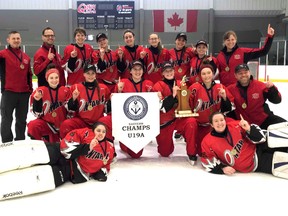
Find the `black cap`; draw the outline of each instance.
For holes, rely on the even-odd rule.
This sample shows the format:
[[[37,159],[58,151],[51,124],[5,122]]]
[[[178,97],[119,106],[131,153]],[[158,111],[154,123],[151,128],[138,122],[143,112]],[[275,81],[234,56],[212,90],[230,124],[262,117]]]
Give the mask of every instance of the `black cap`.
[[[143,65],[141,61],[137,60],[136,60],[132,62],[131,67],[132,68],[137,65],[141,66],[143,70]]]
[[[247,64],[241,64],[237,66],[236,65],[235,72],[236,73],[240,72],[240,70],[244,69],[245,71],[249,71],[249,68]]]
[[[96,74],[96,67],[93,65],[89,64],[85,66],[84,69],[84,73],[85,73],[91,70],[95,72]]]
[[[167,69],[172,68],[173,70],[173,66],[171,62],[167,61],[163,63],[162,66],[162,72],[163,72]]]
[[[196,43],[195,47],[196,47],[202,44],[206,46],[207,47],[208,47],[207,42],[204,40],[200,40]]]
[[[96,36],[96,42],[98,42],[100,38],[103,38],[108,39],[107,35],[104,33],[98,33]]]
[[[179,38],[183,37],[184,40],[187,41],[187,35],[185,33],[181,32],[182,33],[178,33],[175,40],[179,39]]]

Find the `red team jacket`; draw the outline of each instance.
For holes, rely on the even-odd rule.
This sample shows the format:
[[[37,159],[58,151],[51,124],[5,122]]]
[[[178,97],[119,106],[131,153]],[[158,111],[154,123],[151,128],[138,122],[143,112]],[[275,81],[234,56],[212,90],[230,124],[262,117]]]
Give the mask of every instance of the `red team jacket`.
[[[3,72],[1,69],[1,82],[2,82],[1,86],[2,90],[10,91],[18,93],[22,92],[26,92],[27,93],[32,92],[33,89],[32,84],[32,73],[30,65],[30,57],[20,49],[16,49],[12,48],[9,46],[8,48],[0,51],[0,59],[4,59],[0,62],[4,64]],[[22,56],[22,62],[15,56],[16,55],[21,59]],[[25,68],[20,68],[21,65],[25,66],[23,67]]]
[[[72,94],[75,89],[76,89],[76,85],[78,90],[80,94],[77,99],[79,107],[78,108],[76,113],[76,117],[80,117],[83,121],[90,125],[93,125],[98,119],[104,115],[105,108],[105,104],[109,99],[110,101],[110,92],[106,85],[99,83],[99,86],[100,92],[96,87],[92,98],[91,103],[90,103],[87,95],[86,88],[83,83],[78,83],[80,84],[74,84],[71,88],[71,90]],[[89,97],[93,95],[92,94],[93,90],[87,88],[88,90]],[[88,110],[88,106],[91,104],[92,106],[92,110]]]
[[[122,79],[121,82],[124,82],[124,87],[122,91],[122,93],[137,92],[151,92],[152,90],[153,84],[150,80],[146,80],[142,79],[140,82],[136,83],[130,78],[128,79]],[[116,84],[114,91],[116,93],[118,93],[118,87]]]
[[[91,152],[89,146],[90,143],[95,136],[94,132],[89,128],[83,128],[81,129],[77,129],[70,132],[61,141],[60,146],[61,152],[65,158],[71,160],[72,182],[77,183],[84,182],[89,180],[91,174],[98,172],[102,168],[106,168],[108,172],[110,169],[110,163],[112,162],[114,155],[114,149],[113,144],[105,139],[95,146]]]
[[[109,89],[112,90],[108,87],[111,85],[113,85],[113,89],[115,84],[118,81],[120,74],[119,74],[117,66],[118,56],[116,52],[111,50],[108,50],[108,52],[105,52],[104,59],[104,61],[101,60],[99,54],[99,49],[97,50],[95,50],[92,55],[93,63],[94,64],[96,65],[97,71],[97,78],[98,82],[106,84]]]
[[[267,35],[264,46],[260,48],[245,48],[239,47],[238,47],[237,43],[232,52],[227,52],[227,48],[225,47],[221,50],[217,57],[217,58],[219,65],[219,79],[222,84],[226,86],[236,83],[236,79],[234,75],[235,69],[235,67],[239,65],[239,64],[246,63],[251,60],[263,56],[265,56],[269,51],[273,41],[273,36],[269,35]],[[229,70],[227,69],[228,71],[225,70],[228,66]]]
[[[67,85],[70,86],[74,84],[79,83],[84,81],[83,70],[83,69],[87,64],[91,64],[91,61],[93,50],[92,46],[88,44],[83,44],[85,45],[81,48],[74,44],[70,44],[65,48],[62,62],[62,66],[68,73],[67,81]],[[71,58],[71,53],[74,49],[75,48],[77,52],[77,57],[75,58]]]
[[[253,80],[251,77],[250,83],[247,89],[247,100],[243,97],[244,92],[238,83],[229,86],[228,89],[234,96],[236,109],[235,108],[236,117],[240,120],[240,113],[244,119],[250,123],[261,125],[265,120],[271,112],[267,104],[265,103],[267,99],[273,103],[281,103],[281,95],[276,86],[274,86],[268,89],[264,83],[257,80]],[[246,107],[241,105],[246,104]]]
[[[207,61],[206,59],[210,57],[208,56],[204,56],[203,58],[199,58],[197,54],[196,56],[193,57],[190,62],[190,69],[189,82],[189,86],[196,82],[202,82],[200,74],[200,69],[202,65],[203,61]],[[216,58],[214,57],[212,57],[212,62],[209,63],[213,66],[214,70],[215,73],[218,67],[218,62]]]
[[[170,88],[168,84],[163,81],[158,81],[153,87],[153,92],[161,92],[163,98],[162,99],[162,100],[173,94],[173,92],[171,88]],[[160,125],[165,125],[165,123],[167,123],[175,119],[175,110],[177,107],[175,103],[175,107],[174,107],[167,112],[160,112]],[[180,86],[182,81],[178,80],[176,81],[176,85]]]
[[[69,88],[62,86],[56,89],[57,90],[50,89],[50,91],[49,92],[49,87],[43,86],[42,86],[38,88],[31,94],[30,99],[30,108],[32,113],[38,118],[40,118],[49,123],[53,125],[57,129],[59,129],[61,124],[67,117],[67,111],[65,107],[66,104],[68,100],[71,96],[71,93]],[[33,103],[37,101],[34,100],[34,95],[37,91],[41,91],[43,96],[42,101],[41,112],[36,112],[33,108]],[[58,98],[56,102],[56,92],[58,91]],[[51,90],[51,94],[50,96],[50,92]]]
[[[216,171],[217,167],[221,166],[221,162],[225,166],[232,166],[235,170],[246,173],[254,171],[257,167],[256,145],[251,140],[246,137],[246,133],[239,125],[239,121],[232,121],[226,124],[228,129],[227,134],[231,133],[230,134],[232,138],[229,142],[229,135],[224,135],[218,134],[214,130],[205,136],[201,144],[202,148],[202,156],[201,160],[202,164],[207,171],[216,173],[223,174],[223,172]],[[251,128],[253,127],[251,124]]]
[[[123,61],[124,61],[126,66],[125,71],[121,73],[121,78],[128,78],[130,77],[130,73],[131,63],[136,60],[139,60],[140,58],[140,53],[145,49],[141,46],[135,45],[136,49],[136,52],[131,52],[125,47],[127,46],[123,46],[119,47],[123,50]]]
[[[58,70],[60,75],[59,80],[60,78],[60,86],[65,86],[66,84],[65,76],[64,71],[61,64],[61,57],[59,53],[57,53],[57,52],[54,45],[50,47],[49,47],[43,43],[42,47],[37,50],[34,56],[34,61],[33,66],[35,75],[38,77],[38,86],[48,86],[47,83],[45,76],[47,66],[51,63],[55,64],[55,65]],[[51,49],[51,51],[55,56],[53,60],[51,62],[48,58],[49,49]]]
[[[158,81],[162,80],[162,66],[163,62],[168,61],[169,61],[170,57],[169,52],[167,49],[163,48],[161,51],[161,53],[155,54],[153,52],[151,48],[148,48],[144,50],[147,52],[147,56],[145,59],[144,63],[146,67],[146,71],[144,74],[144,78],[148,80],[150,80],[154,83],[156,83]]]
[[[221,84],[212,82],[212,85],[211,90],[207,92],[206,88],[204,86],[206,85],[199,83],[195,83],[190,86],[189,89],[191,91],[189,99],[189,103],[192,110],[193,111],[199,104],[198,110],[195,111],[200,115],[196,118],[199,124],[209,124],[209,117],[213,112],[218,111],[224,112],[231,111],[233,111],[229,109],[229,104],[228,105],[227,110],[222,110],[221,107],[221,103],[222,99],[219,95],[220,88],[221,88]],[[225,89],[227,97],[233,107],[234,99],[234,98],[230,92],[229,92],[225,86],[222,86]]]
[[[174,65],[175,75],[175,79],[178,80],[182,80],[183,76],[185,76],[185,74],[188,78],[190,75],[190,61],[195,55],[193,49],[190,47],[186,48],[182,48],[184,49],[178,51],[174,48],[169,50],[170,60]]]

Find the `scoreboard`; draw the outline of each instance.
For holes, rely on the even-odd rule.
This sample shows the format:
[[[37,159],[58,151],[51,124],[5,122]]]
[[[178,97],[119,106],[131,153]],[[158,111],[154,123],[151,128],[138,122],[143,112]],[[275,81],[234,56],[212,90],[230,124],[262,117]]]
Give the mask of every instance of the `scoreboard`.
[[[77,21],[78,27],[82,27],[86,29],[134,29],[134,1],[77,1]]]

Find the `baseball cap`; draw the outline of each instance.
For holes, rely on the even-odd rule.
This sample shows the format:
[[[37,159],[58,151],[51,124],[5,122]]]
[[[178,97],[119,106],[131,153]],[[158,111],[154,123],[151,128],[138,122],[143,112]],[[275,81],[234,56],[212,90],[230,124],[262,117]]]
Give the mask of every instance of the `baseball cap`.
[[[247,64],[241,64],[237,66],[236,65],[235,72],[236,73],[240,72],[241,69],[242,71],[242,69],[246,71],[249,71],[249,68]]]
[[[196,43],[195,47],[196,47],[202,44],[206,46],[207,47],[208,47],[207,42],[204,40],[200,40]]]
[[[141,66],[143,70],[143,65],[141,61],[137,60],[136,60],[134,61],[133,61],[131,66],[132,68],[137,65]]]
[[[187,35],[185,33],[181,32],[182,33],[178,33],[175,40],[179,39],[179,38],[183,37],[184,40],[187,41]]]
[[[163,73],[166,69],[173,68],[173,66],[171,62],[167,61],[163,63],[162,66],[162,71]]]
[[[96,36],[96,42],[98,42],[100,38],[103,38],[108,39],[107,35],[104,33],[98,33]]]
[[[96,73],[96,67],[93,65],[89,64],[85,66],[84,69],[84,73],[85,73],[91,70]]]

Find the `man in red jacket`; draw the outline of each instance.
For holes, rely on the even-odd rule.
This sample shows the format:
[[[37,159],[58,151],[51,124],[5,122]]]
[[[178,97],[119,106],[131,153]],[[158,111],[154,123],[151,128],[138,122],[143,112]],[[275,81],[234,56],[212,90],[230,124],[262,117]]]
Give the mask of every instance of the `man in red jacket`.
[[[27,54],[22,51],[20,47],[21,43],[21,37],[19,32],[15,31],[11,31],[8,35],[7,41],[9,45],[6,49],[0,51],[1,90],[2,94],[1,101],[1,134],[2,142],[8,142],[13,141],[13,134],[11,128],[13,120],[13,113],[15,109],[16,123],[15,129],[16,135],[15,140],[24,140],[25,136],[26,122],[28,110],[28,103],[30,94],[32,91],[32,74],[30,64],[30,58]]]
[[[249,68],[247,64],[241,64],[235,67],[235,76],[237,80],[237,83],[230,85],[228,89],[234,97],[234,101],[236,108],[235,112],[236,116],[236,119],[240,119],[240,114],[251,124],[257,124],[261,128],[266,130],[269,125],[287,121],[286,120],[274,114],[273,113],[266,102],[267,98],[271,103],[277,104],[281,102],[281,95],[276,86],[272,82],[268,81],[265,83],[253,79],[253,77],[251,76]]]
[[[55,34],[53,29],[49,27],[47,27],[42,30],[42,39],[43,43],[41,47],[37,50],[34,56],[34,62],[33,64],[34,72],[38,79],[38,87],[43,86],[48,86],[45,76],[47,68],[48,65],[52,63],[54,64],[59,72],[59,78],[60,80],[59,85],[61,86],[65,86],[66,84],[65,76],[64,71],[61,64],[61,56],[57,51],[57,50],[54,45],[55,39]]]

